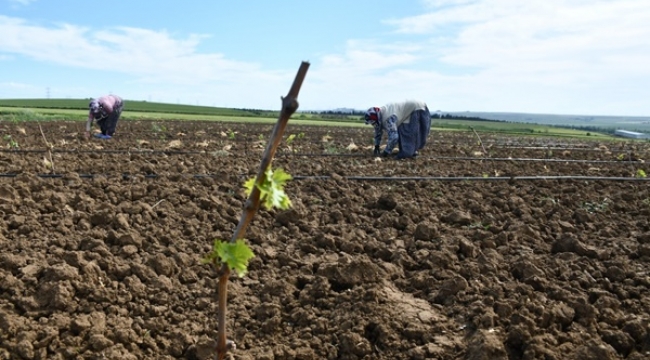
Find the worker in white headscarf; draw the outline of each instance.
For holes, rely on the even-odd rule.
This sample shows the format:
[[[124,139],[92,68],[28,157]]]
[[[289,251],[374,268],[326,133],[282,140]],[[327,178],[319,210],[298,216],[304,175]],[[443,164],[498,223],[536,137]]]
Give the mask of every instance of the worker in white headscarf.
[[[391,103],[381,107],[372,107],[367,110],[364,117],[366,124],[370,124],[374,126],[375,131],[374,142],[374,155],[385,157],[390,157],[396,144],[400,150],[395,157],[399,159],[412,158],[418,155],[418,151],[423,148],[426,143],[430,131],[431,123],[431,116],[428,108],[425,102],[411,100],[397,103]],[[384,130],[386,131],[388,137],[386,146],[382,152],[380,146]]]

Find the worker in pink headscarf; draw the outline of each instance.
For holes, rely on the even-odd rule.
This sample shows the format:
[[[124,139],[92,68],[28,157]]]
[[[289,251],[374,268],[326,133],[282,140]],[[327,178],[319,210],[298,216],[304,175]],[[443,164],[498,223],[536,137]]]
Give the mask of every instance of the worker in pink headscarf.
[[[97,125],[100,127],[101,133],[95,134],[95,137],[101,139],[111,139],[114,134],[123,108],[124,102],[119,96],[113,95],[106,95],[90,101],[89,106],[89,113],[86,125],[85,137],[86,139],[90,138],[90,132],[93,121],[96,121]]]

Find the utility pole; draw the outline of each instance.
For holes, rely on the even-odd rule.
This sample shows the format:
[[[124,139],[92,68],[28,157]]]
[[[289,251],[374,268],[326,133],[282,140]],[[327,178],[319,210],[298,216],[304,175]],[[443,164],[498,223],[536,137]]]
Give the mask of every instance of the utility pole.
[[[46,98],[49,99],[50,99],[50,87],[46,87]]]

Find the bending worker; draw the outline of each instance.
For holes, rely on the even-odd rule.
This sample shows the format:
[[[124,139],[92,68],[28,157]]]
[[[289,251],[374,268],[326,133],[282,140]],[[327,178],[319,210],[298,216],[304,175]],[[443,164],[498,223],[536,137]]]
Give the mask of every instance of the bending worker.
[[[403,102],[391,103],[381,107],[373,107],[367,110],[364,117],[366,124],[372,124],[375,130],[374,139],[374,156],[390,157],[396,144],[399,150],[396,157],[398,159],[411,158],[418,155],[418,151],[425,146],[430,131],[431,121],[431,116],[428,108],[425,102],[411,100]],[[380,146],[384,130],[386,130],[388,139],[386,146],[382,152]]]
[[[96,121],[97,125],[100,127],[101,133],[93,135],[96,137],[102,139],[111,139],[115,132],[117,124],[121,115],[124,103],[120,97],[115,95],[108,95],[95,99],[91,99],[89,106],[89,114],[86,125],[85,137],[87,140],[90,136],[90,132],[93,121]]]

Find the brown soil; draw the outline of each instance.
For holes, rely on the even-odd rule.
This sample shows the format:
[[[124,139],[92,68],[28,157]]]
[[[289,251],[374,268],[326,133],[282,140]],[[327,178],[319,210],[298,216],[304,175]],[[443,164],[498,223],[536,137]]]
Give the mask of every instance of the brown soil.
[[[274,163],[296,176],[326,176],[294,180],[287,188],[295,207],[288,211],[259,211],[246,236],[256,255],[245,278],[232,278],[229,289],[229,335],[237,344],[234,359],[548,359],[649,359],[650,355],[650,188],[649,182],[600,180],[391,181],[349,180],[349,176],[409,176],[456,177],[562,175],[633,177],[639,169],[650,170],[641,160],[650,153],[648,143],[596,143],[482,135],[482,147],[473,133],[432,134],[431,143],[416,161],[377,161],[367,156],[372,130],[289,126],[288,133],[297,135],[290,147],[284,145]],[[81,122],[42,123],[43,135],[36,123],[0,124],[0,174],[16,174],[0,178],[0,359],[211,359],[216,337],[216,273],[201,261],[215,238],[228,239],[238,221],[245,201],[242,184],[257,168],[271,126],[220,123],[124,121],[113,141],[80,140]],[[42,150],[31,152],[11,152],[8,134],[22,150]],[[54,150],[47,153],[43,134]],[[62,177],[37,176],[55,173]]]

